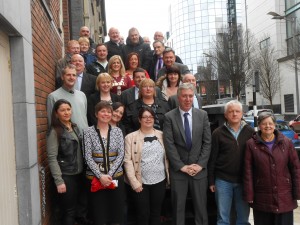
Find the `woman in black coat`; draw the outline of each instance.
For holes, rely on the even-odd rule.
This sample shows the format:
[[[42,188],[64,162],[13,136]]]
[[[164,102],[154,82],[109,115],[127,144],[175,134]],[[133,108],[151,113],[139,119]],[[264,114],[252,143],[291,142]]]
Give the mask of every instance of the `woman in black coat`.
[[[145,79],[140,83],[139,92],[139,98],[129,105],[128,106],[125,111],[125,116],[123,122],[126,130],[126,134],[128,134],[139,129],[140,125],[138,116],[139,110],[143,107],[148,106],[146,107],[151,107],[155,114],[154,128],[158,130],[163,130],[164,114],[169,111],[169,107],[167,101],[160,99],[156,97],[155,84],[153,80],[149,79]]]
[[[103,101],[108,101],[111,105],[115,102],[119,102],[120,101],[119,96],[115,94],[110,92],[110,91],[112,87],[112,77],[107,73],[103,73],[99,74],[96,80],[96,89],[99,91],[89,96],[87,100],[88,104],[87,113],[87,117],[89,126],[96,125],[97,123],[97,119],[95,116],[95,107],[98,102]]]

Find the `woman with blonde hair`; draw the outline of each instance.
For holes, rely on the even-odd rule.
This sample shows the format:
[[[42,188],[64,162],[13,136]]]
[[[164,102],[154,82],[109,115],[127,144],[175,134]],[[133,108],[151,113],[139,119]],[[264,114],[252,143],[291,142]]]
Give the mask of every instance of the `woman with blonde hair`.
[[[123,121],[127,134],[134,131],[138,130],[140,128],[140,124],[138,115],[140,109],[146,106],[151,108],[154,112],[155,116],[154,121],[154,128],[158,130],[163,130],[164,114],[169,111],[169,107],[167,101],[164,100],[157,97],[156,96],[155,84],[153,80],[147,78],[142,80],[139,87],[139,96],[137,100],[130,104],[126,107],[124,120]]]
[[[117,102],[120,100],[118,95],[115,94],[110,92],[112,87],[113,78],[107,73],[102,73],[100,74],[99,74],[96,80],[96,90],[98,90],[98,92],[96,92],[89,96],[90,97],[86,100],[88,101],[87,115],[89,126],[94,125],[98,122],[97,121],[95,114],[95,107],[98,102],[102,101],[106,101],[110,103],[111,105],[115,102]]]
[[[88,65],[93,62],[97,60],[97,58],[94,53],[89,51],[90,47],[90,42],[88,38],[84,37],[80,37],[78,40],[80,47],[80,54],[84,59],[86,65]]]
[[[130,77],[128,77],[125,73],[125,68],[122,60],[120,56],[118,55],[114,55],[109,59],[108,66],[108,72],[109,74],[113,79],[111,92],[117,94],[117,95],[121,95],[122,91],[123,91],[131,87],[132,87],[132,83]]]

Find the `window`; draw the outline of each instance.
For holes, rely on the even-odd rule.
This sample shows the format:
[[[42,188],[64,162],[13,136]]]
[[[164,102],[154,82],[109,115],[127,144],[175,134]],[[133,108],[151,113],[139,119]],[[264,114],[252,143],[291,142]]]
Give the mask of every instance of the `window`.
[[[267,38],[259,43],[260,50],[261,49],[263,49],[270,46],[270,37]]]
[[[294,98],[293,94],[286,94],[288,95],[284,95],[284,102],[285,108],[285,112],[294,112]]]

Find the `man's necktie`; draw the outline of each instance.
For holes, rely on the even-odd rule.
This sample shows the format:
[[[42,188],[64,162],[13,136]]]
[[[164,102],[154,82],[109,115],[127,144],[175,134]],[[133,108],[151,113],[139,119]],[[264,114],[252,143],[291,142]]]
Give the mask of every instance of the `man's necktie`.
[[[186,144],[187,150],[190,151],[192,146],[191,132],[190,129],[189,122],[187,117],[189,116],[189,113],[184,113],[184,126],[185,130]]]
[[[162,63],[162,58],[160,56],[159,61],[158,68],[158,72],[162,67],[163,61]]]
[[[156,72],[155,76],[155,80],[157,80],[158,76],[157,78],[158,74],[158,71],[162,68],[163,64],[162,58],[160,56],[158,59],[158,63]]]

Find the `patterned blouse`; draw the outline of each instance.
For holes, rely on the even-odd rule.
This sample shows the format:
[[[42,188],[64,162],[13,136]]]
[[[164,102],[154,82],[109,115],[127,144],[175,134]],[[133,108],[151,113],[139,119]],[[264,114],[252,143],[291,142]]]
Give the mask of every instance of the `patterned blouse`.
[[[122,132],[120,128],[116,127],[111,127],[109,133],[108,138],[102,138],[103,144],[102,146],[100,139],[100,134],[99,130],[97,131],[95,126],[92,126],[84,130],[83,137],[84,157],[86,161],[87,167],[86,175],[90,180],[94,175],[98,178],[105,174],[109,175],[112,177],[117,177],[122,175],[123,171],[122,167],[124,158],[124,140]],[[108,152],[107,150],[107,144],[109,140]]]
[[[158,183],[162,181],[166,178],[165,172],[164,159],[164,150],[162,146],[155,136],[151,135],[150,135],[145,136],[142,152],[141,159],[141,166],[142,182],[143,184],[147,184],[149,185]]]

